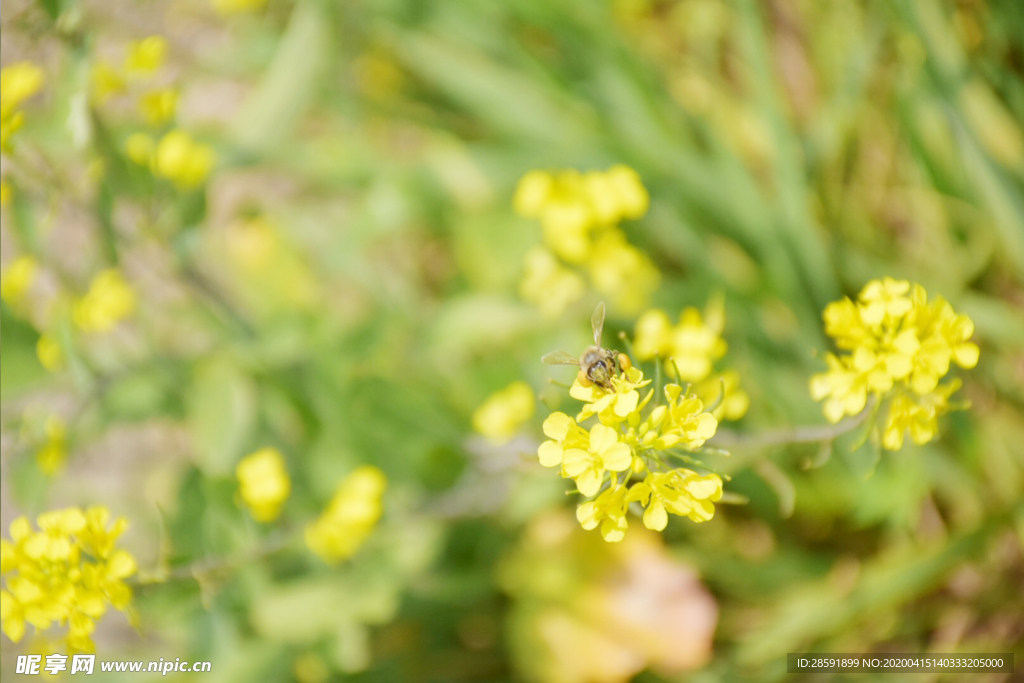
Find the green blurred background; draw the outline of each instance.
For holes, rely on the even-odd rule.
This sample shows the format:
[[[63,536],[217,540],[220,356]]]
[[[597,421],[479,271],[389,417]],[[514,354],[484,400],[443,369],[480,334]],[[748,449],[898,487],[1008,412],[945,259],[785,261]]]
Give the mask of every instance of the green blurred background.
[[[136,587],[136,627],[112,612],[95,634],[100,659],[209,659],[213,672],[193,679],[227,681],[764,681],[783,679],[786,652],[1014,652],[1024,667],[1024,4],[1012,1],[464,0],[459,2],[283,0],[226,13],[201,0],[3,2],[3,65],[31,59],[47,74],[2,171],[14,197],[3,210],[3,263],[33,253],[48,275],[32,289],[28,313],[4,305],[2,330],[3,530],[15,516],[70,504],[104,504],[133,522],[123,542],[146,570],[237,558],[221,571]],[[553,318],[518,297],[524,255],[541,240],[539,226],[511,211],[515,183],[531,168],[604,169],[619,162],[636,169],[652,196],[649,214],[624,229],[662,274],[649,304],[675,314],[724,294],[729,365],[738,370],[752,406],[735,431],[825,423],[806,386],[829,346],[820,321],[824,305],[883,275],[915,280],[975,320],[982,361],[963,378],[971,408],[944,419],[941,440],[891,453],[812,445],[740,449],[721,464],[743,505],[723,505],[707,525],[674,520],[660,536],[634,522],[621,547],[577,529],[565,483],[535,464],[543,411],[500,448],[472,434],[471,415],[487,396],[517,380],[529,381],[550,409],[560,405],[543,352],[585,345],[595,291]],[[184,192],[158,185],[124,156],[124,138],[145,128],[130,101],[90,102],[90,71],[100,58],[154,33],[170,44],[161,77],[181,90],[176,124],[216,151],[219,163],[204,186]],[[289,540],[324,507],[339,479],[361,462],[379,466],[389,478],[383,521],[356,558],[332,569]],[[66,369],[50,374],[35,359],[41,311],[61,291],[82,293],[95,273],[115,264],[138,294],[138,311],[112,333],[83,341],[62,330]],[[285,454],[294,489],[281,521],[257,526],[236,504],[234,466],[242,456],[268,444]],[[67,422],[67,463],[55,476],[44,475],[36,457],[47,415]],[[606,336],[632,330],[637,312],[610,308]],[[916,674],[914,680],[1009,680],[1008,676]],[[2,639],[5,677],[24,647]]]

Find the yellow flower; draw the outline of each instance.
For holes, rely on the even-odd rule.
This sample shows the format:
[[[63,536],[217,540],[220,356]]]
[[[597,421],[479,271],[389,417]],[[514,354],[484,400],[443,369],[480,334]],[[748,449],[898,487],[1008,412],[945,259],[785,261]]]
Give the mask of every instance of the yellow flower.
[[[0,278],[0,297],[14,310],[20,312],[24,310],[27,293],[35,280],[39,270],[38,262],[32,257],[27,255],[22,255],[13,261]]]
[[[43,71],[33,63],[25,61],[14,64],[0,70],[0,150],[6,151],[10,149],[10,141],[15,132],[20,129],[24,122],[24,113],[18,109],[21,104],[36,94],[43,86],[45,79]]]
[[[53,476],[63,468],[67,458],[67,448],[65,440],[65,423],[58,417],[52,416],[47,419],[45,428],[46,436],[46,441],[36,454],[36,459],[41,471],[47,475]]]
[[[628,444],[619,441],[619,433],[614,429],[602,424],[597,424],[589,431],[589,442],[586,449],[576,447],[565,450],[562,457],[562,463],[565,473],[575,480],[577,487],[583,495],[589,497],[597,493],[604,480],[605,471],[620,472],[629,469],[633,461],[632,450]]]
[[[610,228],[603,231],[593,244],[587,263],[591,281],[595,290],[612,298],[613,305],[627,315],[635,312],[649,303],[650,296],[656,290],[660,280],[660,273],[648,257],[641,251],[628,243],[622,231],[615,228]]]
[[[690,470],[680,468],[668,472],[650,473],[645,480],[632,486],[626,498],[627,502],[638,502],[646,508],[643,518],[646,528],[661,532],[666,526],[668,513],[685,516],[696,522],[711,520],[715,511],[713,503],[722,497],[722,481],[718,475],[710,474],[702,476]]]
[[[282,455],[275,448],[263,448],[243,458],[236,468],[236,475],[239,481],[239,494],[241,499],[249,509],[254,519],[260,522],[271,522],[279,516],[282,507],[290,493],[290,481]]]
[[[538,449],[538,455],[541,465],[548,467],[554,467],[562,464],[564,452],[567,448],[586,449],[589,444],[589,435],[587,431],[579,426],[572,418],[562,412],[554,412],[546,419],[543,425],[543,432],[550,439],[542,443]]]
[[[741,388],[739,373],[734,370],[726,370],[719,375],[714,374],[694,387],[694,393],[707,405],[717,405],[711,413],[719,420],[738,420],[746,414],[750,404],[750,396]]]
[[[125,153],[132,162],[141,166],[149,166],[152,164],[156,145],[156,141],[149,135],[145,133],[134,133],[127,138],[125,142]]]
[[[131,590],[123,581],[136,571],[136,563],[131,554],[115,547],[116,539],[127,525],[123,519],[117,520],[110,531],[106,526],[110,513],[104,508],[91,508],[84,513],[77,507],[43,513],[37,520],[39,531],[34,531],[25,517],[15,519],[10,528],[11,541],[0,540],[0,555],[5,588],[0,593],[0,625],[10,639],[17,643],[24,635],[28,623],[43,631],[55,624],[68,624],[68,645],[79,651],[92,651],[91,634],[95,627],[95,621],[105,613],[108,604],[119,610],[125,611],[131,598]]]
[[[535,407],[535,393],[528,384],[522,381],[513,383],[504,389],[491,395],[473,414],[472,421],[475,430],[495,443],[507,443],[525,421],[534,415]]]
[[[73,316],[76,325],[83,331],[89,333],[104,333],[114,328],[119,322],[132,314],[136,306],[136,295],[117,269],[108,269],[99,273],[93,280],[87,293],[74,305]]]
[[[0,179],[0,206],[6,206],[10,203],[13,196],[13,189],[10,183],[5,180]]]
[[[28,60],[10,65],[0,70],[0,118],[6,121],[21,104],[36,94],[42,87],[45,81],[44,71]]]
[[[586,290],[584,280],[571,270],[561,265],[551,253],[542,247],[534,247],[526,255],[524,276],[520,286],[520,294],[524,300],[537,305],[546,316],[555,317],[564,312],[568,306],[582,298]]]
[[[618,542],[622,540],[628,525],[626,514],[628,503],[626,499],[627,488],[623,485],[614,485],[594,500],[583,503],[577,509],[577,518],[583,528],[590,531],[600,525],[600,531],[605,541],[610,542]]]
[[[903,392],[896,394],[890,403],[882,438],[882,445],[889,450],[898,450],[902,447],[905,433],[909,433],[913,442],[919,445],[931,441],[938,432],[938,417],[950,411],[949,397],[962,386],[959,380],[954,380],[938,387],[933,391],[920,395]]]
[[[554,188],[554,179],[550,173],[536,170],[529,172],[520,179],[513,200],[514,209],[521,216],[532,218],[539,217]]]
[[[141,96],[138,102],[139,111],[150,126],[160,126],[174,118],[178,101],[178,90],[172,87],[168,87],[148,92]]]
[[[377,468],[370,466],[362,466],[353,471],[341,484],[323,514],[305,529],[305,540],[310,549],[328,563],[334,564],[355,554],[372,531],[381,515],[382,509],[381,501],[387,482],[385,475]]]
[[[131,75],[147,75],[160,69],[164,62],[168,47],[166,39],[158,35],[151,35],[139,41],[134,41],[128,45],[128,52],[125,59],[125,71]]]
[[[724,303],[719,297],[710,301],[703,314],[697,308],[687,307],[681,314],[679,323],[673,326],[665,312],[658,310],[647,311],[639,319],[635,328],[634,352],[641,361],[659,357],[668,359],[665,365],[667,371],[672,377],[678,372],[680,381],[699,382],[708,378],[713,370],[713,363],[726,354],[727,346],[721,335],[724,325]]]
[[[667,402],[664,423],[661,427],[661,436],[655,443],[655,447],[659,449],[671,448],[681,444],[685,447],[691,449],[700,447],[717,432],[718,421],[711,413],[705,412],[702,401],[693,394],[684,394],[681,386],[674,384],[667,384],[664,389]]]
[[[570,390],[570,397],[586,402],[576,419],[581,422],[596,414],[603,423],[613,425],[625,420],[638,408],[640,401],[639,389],[650,384],[651,380],[645,380],[642,371],[632,366],[623,373],[614,376],[611,381],[614,391],[609,391],[595,384],[583,387],[577,376]]]
[[[179,130],[173,130],[164,135],[156,147],[152,165],[154,175],[171,180],[181,189],[188,189],[200,185],[204,182],[216,163],[216,157],[211,147],[195,142],[186,132]]]
[[[127,87],[124,76],[119,70],[106,61],[98,61],[93,66],[90,73],[91,89],[91,96],[94,103],[101,106],[110,98],[125,92]]]
[[[223,15],[228,15],[254,11],[261,9],[266,5],[267,0],[212,0],[212,4],[217,12]]]
[[[64,366],[64,358],[62,349],[58,341],[48,334],[43,333],[39,338],[36,345],[36,353],[40,363],[43,367],[49,371],[54,372],[61,370]]]
[[[956,314],[948,302],[939,297],[929,303],[925,289],[917,284],[887,278],[870,282],[863,288],[856,303],[848,299],[829,304],[824,314],[826,332],[846,354],[839,356],[827,354],[825,358],[829,370],[811,377],[810,390],[815,400],[825,400],[824,411],[828,421],[837,422],[845,415],[856,415],[864,409],[869,395],[880,401],[891,395],[882,438],[884,447],[894,450],[902,446],[904,433],[909,431],[917,444],[929,441],[937,432],[937,417],[948,410],[948,397],[960,384],[956,382],[937,388],[953,362],[966,369],[977,365],[980,349],[970,340],[975,328],[969,317]]]

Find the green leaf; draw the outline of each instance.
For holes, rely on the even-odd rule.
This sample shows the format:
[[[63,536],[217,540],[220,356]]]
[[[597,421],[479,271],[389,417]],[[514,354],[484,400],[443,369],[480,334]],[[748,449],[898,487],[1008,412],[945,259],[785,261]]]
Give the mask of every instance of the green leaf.
[[[255,384],[232,359],[226,356],[216,356],[202,363],[195,369],[187,400],[187,420],[193,443],[195,463],[208,475],[224,475],[229,473],[233,465],[242,454],[255,422],[257,407],[257,389]]]

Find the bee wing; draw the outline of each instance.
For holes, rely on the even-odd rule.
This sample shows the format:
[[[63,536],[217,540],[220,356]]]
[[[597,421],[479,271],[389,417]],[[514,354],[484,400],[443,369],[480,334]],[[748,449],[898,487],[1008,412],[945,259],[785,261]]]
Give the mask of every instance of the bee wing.
[[[547,354],[542,357],[541,361],[546,364],[553,365],[579,365],[579,359],[563,351],[555,351]]]
[[[600,302],[595,309],[591,320],[594,339],[594,344],[599,347],[601,347],[601,341],[603,326],[605,318],[605,306],[604,302]]]

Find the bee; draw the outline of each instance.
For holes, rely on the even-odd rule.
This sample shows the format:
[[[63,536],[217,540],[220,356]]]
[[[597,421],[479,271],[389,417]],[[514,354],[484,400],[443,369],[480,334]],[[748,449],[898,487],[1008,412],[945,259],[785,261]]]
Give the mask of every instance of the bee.
[[[602,302],[597,305],[591,319],[594,343],[592,346],[588,346],[578,358],[563,351],[550,352],[541,358],[542,362],[551,365],[577,365],[579,369],[577,379],[582,386],[590,386],[595,384],[608,391],[614,391],[611,378],[633,367],[628,356],[620,352],[603,348],[601,344],[602,331],[605,318],[605,306]]]

